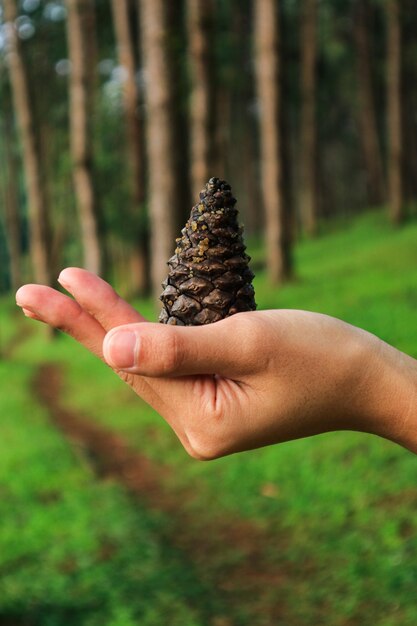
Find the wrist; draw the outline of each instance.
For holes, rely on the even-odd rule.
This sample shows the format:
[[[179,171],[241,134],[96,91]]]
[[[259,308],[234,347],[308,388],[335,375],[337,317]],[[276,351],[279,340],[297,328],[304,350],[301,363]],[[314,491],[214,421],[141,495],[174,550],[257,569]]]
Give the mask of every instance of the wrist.
[[[364,402],[362,406],[363,430],[367,431],[395,442],[417,453],[417,361],[382,341],[373,337],[372,355],[367,366],[367,370],[364,374],[364,383],[363,388]]]

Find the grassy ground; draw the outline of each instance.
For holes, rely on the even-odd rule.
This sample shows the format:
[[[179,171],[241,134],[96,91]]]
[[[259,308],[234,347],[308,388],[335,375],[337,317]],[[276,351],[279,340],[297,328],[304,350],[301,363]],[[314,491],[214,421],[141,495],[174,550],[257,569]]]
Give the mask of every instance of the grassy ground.
[[[417,464],[414,455],[380,439],[353,433],[330,434],[238,455],[203,465],[188,458],[161,419],[138,400],[101,364],[64,336],[49,345],[38,330],[16,350],[13,365],[2,363],[3,382],[11,369],[16,393],[1,392],[2,437],[0,444],[0,473],[3,485],[1,519],[0,571],[7,571],[5,592],[0,586],[0,614],[30,606],[45,607],[54,596],[48,585],[62,585],[54,603],[65,611],[63,588],[69,582],[82,607],[83,584],[90,584],[90,597],[109,602],[112,610],[130,611],[141,624],[203,624],[205,617],[194,610],[180,579],[187,578],[187,565],[174,555],[165,556],[148,511],[134,510],[115,485],[95,484],[83,459],[74,456],[31,402],[27,381],[31,368],[45,360],[65,361],[69,370],[65,401],[125,435],[132,444],[155,460],[171,467],[172,488],[193,487],[196,495],[191,507],[194,516],[233,514],[267,528],[272,541],[264,547],[266,555],[286,576],[273,593],[286,599],[285,625],[305,624],[411,626],[417,623],[415,592],[417,581]],[[417,299],[417,224],[411,224],[394,233],[380,214],[369,214],[317,240],[302,243],[296,251],[297,281],[280,290],[271,290],[262,271],[257,275],[256,288],[260,308],[301,308],[329,313],[364,328],[417,357],[417,328],[415,322]],[[104,527],[120,548],[102,571],[94,560]],[[13,336],[15,325],[4,305],[0,317],[2,336]],[[143,588],[156,594],[151,604],[160,616],[147,618]],[[49,504],[38,495],[52,481],[52,491],[65,494]],[[73,572],[61,574],[57,565],[76,554],[77,566]],[[207,591],[196,583],[191,595],[203,609]],[[132,576],[138,562],[144,565],[143,587]],[[116,616],[97,623],[123,626],[132,623]],[[34,585],[32,571],[44,558],[46,564]],[[114,568],[124,573],[117,591],[113,587]],[[15,528],[25,528],[24,541],[16,540]],[[160,617],[168,604],[173,612],[169,619]],[[53,625],[67,625],[58,612]],[[150,311],[151,303],[138,303],[142,311]],[[254,249],[255,260],[261,259],[262,249]],[[236,623],[246,626],[244,611]],[[140,594],[130,593],[136,581]],[[180,567],[176,590],[172,585]],[[241,603],[251,602],[247,592]],[[158,524],[169,524],[169,520],[158,519]],[[268,623],[259,615],[259,624]],[[91,507],[97,497],[100,505]]]
[[[132,504],[121,487],[109,480],[101,481],[96,479],[81,449],[70,447],[51,426],[43,410],[34,404],[30,390],[33,367],[22,360],[13,360],[13,367],[7,362],[0,363],[0,379],[7,382],[0,395],[1,432],[0,443],[0,623],[23,624],[46,626],[80,625],[85,626],[120,626],[168,624],[198,626],[207,623],[205,615],[216,611],[216,604],[211,604],[211,596],[195,575],[191,565],[161,540],[161,521],[142,507]]]

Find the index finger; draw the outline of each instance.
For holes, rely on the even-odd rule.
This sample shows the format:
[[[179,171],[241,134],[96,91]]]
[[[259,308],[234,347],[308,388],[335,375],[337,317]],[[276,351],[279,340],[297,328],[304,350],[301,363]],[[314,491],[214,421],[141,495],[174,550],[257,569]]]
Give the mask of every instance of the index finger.
[[[24,311],[28,311],[34,319],[44,322],[70,335],[94,354],[103,360],[103,342],[106,332],[99,322],[83,309],[78,302],[50,287],[36,284],[28,284],[21,287],[16,294],[16,302]]]
[[[104,329],[109,330],[115,326],[123,324],[148,321],[135,308],[118,295],[111,285],[96,275],[84,269],[72,267],[63,270],[58,277],[58,282],[70,293],[71,293],[84,310],[88,311],[100,323]]]

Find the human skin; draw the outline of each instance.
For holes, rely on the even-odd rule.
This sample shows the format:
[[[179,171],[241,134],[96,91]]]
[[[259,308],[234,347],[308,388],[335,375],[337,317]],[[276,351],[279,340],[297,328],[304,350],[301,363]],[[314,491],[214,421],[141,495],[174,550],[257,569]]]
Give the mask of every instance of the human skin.
[[[16,301],[27,316],[46,323],[67,333],[104,361],[170,424],[188,453],[197,459],[206,460],[241,451],[330,431],[354,430],[372,433],[390,439],[417,453],[417,361],[365,331],[326,315],[297,310],[275,310],[240,313],[214,324],[198,327],[179,327],[148,322],[129,304],[119,297],[110,285],[93,274],[79,268],[66,268],[57,280],[74,298],[43,285],[26,285],[17,290]]]

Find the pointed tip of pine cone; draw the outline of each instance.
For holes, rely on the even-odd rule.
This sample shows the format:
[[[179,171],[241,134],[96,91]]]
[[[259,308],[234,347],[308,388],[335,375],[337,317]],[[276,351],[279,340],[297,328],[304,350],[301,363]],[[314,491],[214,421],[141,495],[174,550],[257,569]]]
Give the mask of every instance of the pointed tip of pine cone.
[[[216,177],[211,177],[200,193],[200,201],[208,211],[212,211],[221,207],[232,207],[236,204],[236,200],[232,194],[231,187],[227,182]]]

